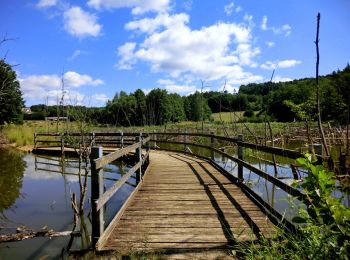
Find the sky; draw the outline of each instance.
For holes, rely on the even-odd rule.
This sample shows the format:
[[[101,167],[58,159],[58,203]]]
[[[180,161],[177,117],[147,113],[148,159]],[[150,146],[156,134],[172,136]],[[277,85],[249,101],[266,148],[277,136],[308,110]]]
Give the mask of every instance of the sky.
[[[69,0],[0,0],[0,39],[6,38],[13,39],[0,44],[0,57],[4,57],[17,73],[26,106],[37,104],[58,104],[63,92],[65,104],[93,106],[104,106],[117,92],[124,91],[129,93],[141,88],[146,94],[153,88],[165,89],[169,92],[188,95],[197,91],[220,91],[237,92],[241,84],[265,82],[270,80],[273,70],[276,70],[272,81],[285,81],[314,76],[316,55],[315,46],[317,12],[321,12],[320,39],[320,74],[324,75],[345,67],[350,60],[350,0],[215,0]]]

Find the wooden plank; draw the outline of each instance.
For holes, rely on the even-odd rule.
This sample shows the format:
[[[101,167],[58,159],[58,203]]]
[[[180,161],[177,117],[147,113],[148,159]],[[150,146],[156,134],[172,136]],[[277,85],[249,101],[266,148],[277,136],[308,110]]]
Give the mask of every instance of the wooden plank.
[[[114,218],[112,220],[98,241],[96,245],[96,250],[102,250],[102,249],[109,237],[112,233],[115,227],[127,208],[132,202],[134,198],[137,194],[138,190],[142,187],[143,183],[144,182],[140,182],[130,195],[118,212]],[[146,173],[145,171],[144,176],[147,176],[149,170],[147,167]]]
[[[108,164],[129,153],[133,151],[137,148],[140,147],[141,143],[139,142],[124,148],[116,151],[105,156],[104,156],[101,158],[94,160],[94,167],[97,169],[99,169]]]
[[[177,158],[164,153],[155,152],[148,168],[149,173],[145,178],[142,186],[134,196],[132,200],[119,216],[117,221],[113,222],[114,227],[109,236],[104,239],[104,243],[98,248],[103,249],[115,249],[120,250],[129,248],[138,249],[164,250],[179,249],[183,250],[202,249],[227,248],[233,240],[239,241],[254,240],[260,231],[268,236],[275,233],[274,226],[254,203],[236,186],[209,164],[203,160],[186,157]],[[198,163],[202,164],[203,169]]]

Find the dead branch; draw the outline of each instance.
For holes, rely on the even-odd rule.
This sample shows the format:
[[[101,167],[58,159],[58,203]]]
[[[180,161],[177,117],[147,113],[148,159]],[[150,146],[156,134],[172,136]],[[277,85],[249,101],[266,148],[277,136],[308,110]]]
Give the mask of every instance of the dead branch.
[[[63,231],[59,232],[52,230],[44,230],[36,231],[29,229],[25,227],[19,227],[15,230],[18,232],[13,234],[7,235],[0,235],[0,243],[3,242],[14,242],[37,237],[47,237],[52,238],[52,237],[73,236],[81,236],[81,233],[76,231]]]
[[[317,53],[316,62],[316,76],[317,96],[317,106],[318,122],[319,130],[323,145],[325,149],[326,155],[328,158],[330,155],[330,154],[325,137],[325,136],[322,125],[321,116],[320,99],[320,95],[319,76],[319,57],[320,59],[319,50],[319,37],[320,17],[320,13],[318,13],[317,18],[317,30],[315,43],[316,45],[316,55]]]

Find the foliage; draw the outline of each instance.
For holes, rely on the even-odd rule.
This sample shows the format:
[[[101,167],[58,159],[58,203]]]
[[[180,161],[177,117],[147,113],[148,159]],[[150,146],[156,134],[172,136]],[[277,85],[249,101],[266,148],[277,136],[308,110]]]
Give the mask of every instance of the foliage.
[[[305,208],[299,208],[299,215],[293,218],[293,222],[299,224],[299,232],[295,233],[287,233],[280,230],[275,238],[271,239],[261,238],[258,243],[246,243],[232,252],[236,255],[239,254],[243,257],[249,259],[349,259],[350,255],[350,209],[346,207],[342,204],[342,197],[338,198],[334,196],[336,180],[333,173],[329,172],[321,165],[315,165],[310,154],[306,158],[297,159],[298,164],[309,170],[309,175],[300,183],[295,185],[302,189],[309,199],[310,205]]]
[[[1,59],[0,62],[0,125],[2,125],[6,122],[8,123],[12,122],[17,123],[21,123],[23,119],[22,109],[24,105],[24,102],[22,98],[22,94],[20,90],[20,85],[17,79],[17,75],[10,65],[6,63],[4,59]]]

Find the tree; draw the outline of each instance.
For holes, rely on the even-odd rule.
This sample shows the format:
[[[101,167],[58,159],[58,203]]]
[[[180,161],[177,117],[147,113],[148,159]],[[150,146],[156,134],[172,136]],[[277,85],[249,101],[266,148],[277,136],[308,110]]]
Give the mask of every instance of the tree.
[[[10,65],[6,63],[4,59],[1,59],[0,62],[0,125],[4,124],[5,122],[10,123],[10,122],[19,123],[23,120],[23,116],[22,109],[24,105],[24,101],[23,100],[19,82],[17,79],[17,75]]]

